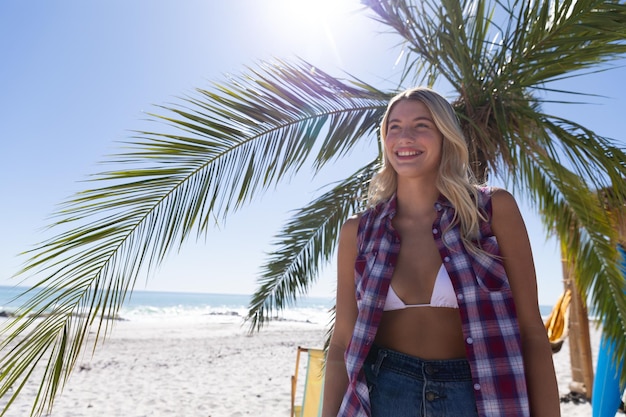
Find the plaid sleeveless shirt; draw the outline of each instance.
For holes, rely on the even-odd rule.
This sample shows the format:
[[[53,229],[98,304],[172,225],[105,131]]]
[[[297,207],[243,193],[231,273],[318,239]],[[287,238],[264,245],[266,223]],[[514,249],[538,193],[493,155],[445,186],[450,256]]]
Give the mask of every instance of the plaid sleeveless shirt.
[[[501,259],[485,254],[473,255],[465,249],[458,225],[450,228],[455,211],[448,200],[441,196],[435,205],[437,215],[432,231],[444,265],[451,279],[459,306],[467,357],[471,370],[478,413],[482,417],[526,417],[530,415],[519,329],[513,298]],[[345,353],[345,359],[349,382],[338,416],[371,416],[368,389],[363,369],[364,362],[374,341],[382,315],[389,286],[400,248],[400,238],[390,223],[396,212],[396,195],[362,214],[358,232],[358,254],[355,264],[355,278],[358,315],[351,341]],[[497,242],[488,221],[480,224],[480,247],[489,254],[500,255]],[[491,191],[482,187],[479,191],[479,206],[491,219]]]

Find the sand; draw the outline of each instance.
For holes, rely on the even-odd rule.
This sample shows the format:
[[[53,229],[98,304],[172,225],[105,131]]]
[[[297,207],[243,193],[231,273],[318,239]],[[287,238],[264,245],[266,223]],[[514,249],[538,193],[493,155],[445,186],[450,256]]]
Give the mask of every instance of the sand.
[[[220,318],[210,317],[184,321],[172,319],[149,322],[118,322],[110,335],[93,356],[89,355],[81,359],[69,382],[55,403],[51,417],[141,417],[182,416],[187,417],[290,416],[290,378],[294,371],[297,346],[322,347],[325,336],[325,327],[321,324],[286,322],[273,322],[260,332],[249,335],[238,317],[226,317]],[[571,379],[568,342],[562,350],[553,356],[561,395],[568,394]],[[10,417],[28,417],[35,391],[35,387],[28,387],[6,415]],[[562,403],[562,415],[568,417],[591,416],[590,404]],[[595,355],[599,342],[599,332],[591,328],[592,348]],[[7,403],[3,398],[0,405]]]

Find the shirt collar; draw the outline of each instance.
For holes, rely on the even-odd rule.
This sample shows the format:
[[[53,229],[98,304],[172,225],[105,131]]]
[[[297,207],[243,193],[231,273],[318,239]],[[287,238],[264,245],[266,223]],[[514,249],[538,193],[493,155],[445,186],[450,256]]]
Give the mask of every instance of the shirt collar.
[[[435,204],[435,208],[438,209],[438,205],[441,206],[448,208],[452,208],[453,206],[451,202],[442,194],[440,193],[437,201]]]
[[[394,192],[390,198],[378,204],[375,209],[378,214],[379,218],[393,218],[397,211],[397,194]]]

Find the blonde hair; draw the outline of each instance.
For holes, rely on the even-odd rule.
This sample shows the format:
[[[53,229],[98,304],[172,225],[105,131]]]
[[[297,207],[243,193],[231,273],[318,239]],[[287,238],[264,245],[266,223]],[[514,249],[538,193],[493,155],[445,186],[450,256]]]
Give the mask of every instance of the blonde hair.
[[[468,148],[457,117],[454,110],[448,101],[433,90],[425,87],[417,87],[400,93],[391,99],[382,120],[380,128],[380,135],[383,160],[381,169],[374,175],[369,184],[367,206],[372,207],[390,198],[397,191],[397,174],[389,162],[384,144],[387,133],[389,116],[394,107],[398,102],[406,100],[414,100],[423,103],[429,110],[436,126],[443,135],[442,153],[436,185],[441,194],[449,200],[455,209],[455,215],[451,227],[460,223],[462,238],[465,243],[469,243],[472,239],[478,237],[480,220],[486,220],[486,216],[478,208],[478,185],[469,167],[469,155]],[[476,243],[465,246],[474,247]]]

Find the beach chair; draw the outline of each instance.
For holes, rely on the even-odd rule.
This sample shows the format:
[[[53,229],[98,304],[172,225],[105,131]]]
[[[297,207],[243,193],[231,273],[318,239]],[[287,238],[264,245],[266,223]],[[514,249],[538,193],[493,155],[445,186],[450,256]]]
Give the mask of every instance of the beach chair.
[[[321,415],[322,405],[322,396],[324,380],[324,351],[321,349],[298,347],[297,351],[295,371],[291,378],[291,417],[317,417]],[[300,362],[300,357],[303,352],[307,354],[308,361],[304,370],[306,376],[304,382],[298,382],[298,375],[301,367]]]

